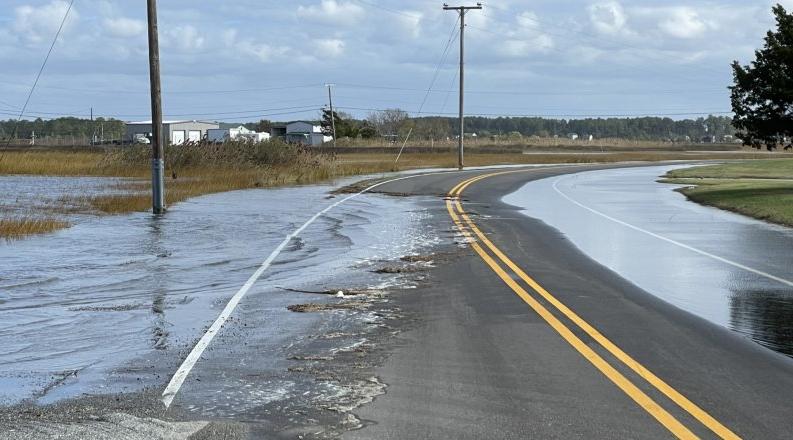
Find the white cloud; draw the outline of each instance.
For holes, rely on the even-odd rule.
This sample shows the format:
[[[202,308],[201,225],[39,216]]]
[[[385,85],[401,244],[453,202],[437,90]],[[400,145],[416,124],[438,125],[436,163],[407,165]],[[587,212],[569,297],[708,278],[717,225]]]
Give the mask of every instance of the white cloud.
[[[167,46],[175,48],[181,52],[192,53],[200,51],[205,47],[206,38],[201,34],[197,28],[191,25],[184,25],[182,26],[177,26],[164,32],[163,35],[165,40],[164,42]]]
[[[19,38],[34,44],[49,40],[53,38],[58,29],[69,6],[68,3],[62,0],[55,0],[47,4],[38,7],[27,5],[20,6],[15,9],[15,19],[12,26],[12,30],[16,33]],[[70,13],[69,18],[64,25],[64,32],[72,28],[79,18],[77,11],[73,8]]]
[[[399,16],[397,20],[404,33],[408,34],[414,39],[421,37],[422,31],[422,25],[423,13],[416,11],[406,11],[405,15]]]
[[[525,11],[515,16],[516,26],[509,25],[503,27],[515,29],[509,33],[508,38],[500,42],[497,48],[497,52],[506,57],[511,58],[523,58],[531,54],[542,53],[546,52],[554,47],[555,43],[552,37],[543,33],[539,26],[539,19],[536,13],[529,11]]]
[[[499,52],[505,56],[515,58],[521,58],[532,54],[544,52],[554,47],[553,39],[546,35],[539,35],[539,36],[529,39],[518,40],[514,39],[505,40],[499,48]]]
[[[337,57],[343,54],[345,49],[345,45],[344,41],[337,39],[322,39],[320,40],[316,40],[315,44],[317,48],[317,56],[320,58],[324,58],[331,57],[329,58]]]
[[[599,3],[591,5],[588,9],[590,21],[598,32],[609,34],[617,34],[624,30],[627,23],[627,16],[624,9],[619,2],[611,2]]]
[[[696,11],[688,7],[678,7],[669,11],[667,16],[660,21],[659,28],[665,33],[673,37],[684,39],[688,39],[700,37],[708,30],[709,26],[700,16]]]
[[[353,3],[345,3],[334,0],[322,0],[319,5],[303,6],[298,6],[297,15],[300,18],[322,23],[351,25],[356,23],[363,19],[365,12],[361,6]]]
[[[129,38],[136,37],[145,33],[147,28],[146,23],[140,20],[133,19],[122,17],[117,18],[106,18],[103,23],[106,32],[112,36],[120,38]]]
[[[238,31],[234,29],[228,29],[223,32],[219,39],[222,42],[223,46],[231,56],[236,57],[239,52],[244,55],[253,57],[257,60],[264,63],[272,61],[273,58],[287,53],[290,49],[289,47],[275,47],[265,43],[260,43],[250,39],[244,39],[240,40],[238,37]]]

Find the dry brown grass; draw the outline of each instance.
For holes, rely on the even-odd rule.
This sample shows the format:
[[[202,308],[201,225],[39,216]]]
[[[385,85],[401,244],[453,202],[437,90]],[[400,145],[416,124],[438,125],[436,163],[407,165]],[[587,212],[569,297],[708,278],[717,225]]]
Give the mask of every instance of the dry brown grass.
[[[466,147],[486,149],[493,147],[499,148],[554,149],[581,150],[585,151],[602,149],[611,150],[623,150],[627,149],[644,150],[682,150],[711,149],[736,150],[741,148],[739,144],[703,144],[677,143],[657,141],[634,140],[611,138],[595,139],[591,141],[581,139],[573,140],[565,137],[553,138],[529,137],[514,138],[502,137],[492,138],[485,137],[481,138],[466,138]],[[385,139],[355,139],[343,138],[336,143],[340,147],[371,148],[390,148],[399,149],[402,141],[395,143]],[[410,147],[430,147],[440,149],[444,148],[453,149],[457,147],[457,140],[430,140],[413,138],[406,144]]]
[[[387,153],[364,152],[332,156],[293,151],[278,143],[274,149],[250,148],[241,145],[173,147],[169,149],[166,189],[166,201],[169,206],[196,196],[233,190],[315,183],[339,177],[422,168],[451,168],[456,166],[456,155],[452,153],[411,153],[403,155],[398,164],[394,164],[395,154]],[[150,210],[148,148],[128,148],[103,151],[13,151],[0,154],[0,174],[81,175],[130,177],[140,179],[121,185],[127,193],[68,200],[60,204],[71,213],[77,211],[113,214]],[[590,153],[580,152],[546,152],[526,154],[512,153],[495,154],[474,153],[466,155],[466,166],[479,166],[509,164],[605,163],[631,161],[647,161],[768,158],[768,154],[760,152],[651,152],[638,150],[625,152]],[[772,157],[792,157],[778,153]]]
[[[0,152],[0,174],[56,175],[61,176],[107,176],[130,177],[144,176],[147,170],[146,166],[138,167],[127,167],[102,165],[106,154],[102,151],[32,150],[34,151],[10,151]]]
[[[769,159],[769,154],[749,151],[737,152],[649,152],[635,151],[633,152],[596,153],[555,153],[539,153],[521,154],[517,153],[501,154],[489,154],[475,153],[465,155],[465,165],[473,167],[495,165],[520,164],[576,164],[630,162],[651,162],[681,160],[723,160],[746,159]],[[340,154],[338,161],[340,165],[376,168],[380,170],[392,170],[436,167],[443,168],[452,168],[457,166],[456,153],[412,153],[402,155],[397,165],[394,164],[395,155],[382,153],[355,153],[353,154]],[[792,154],[774,154],[775,158],[792,158]]]
[[[70,226],[68,222],[53,218],[16,217],[18,218],[10,218],[0,219],[0,237],[8,241],[23,238],[30,235],[49,233],[57,230],[66,228]]]

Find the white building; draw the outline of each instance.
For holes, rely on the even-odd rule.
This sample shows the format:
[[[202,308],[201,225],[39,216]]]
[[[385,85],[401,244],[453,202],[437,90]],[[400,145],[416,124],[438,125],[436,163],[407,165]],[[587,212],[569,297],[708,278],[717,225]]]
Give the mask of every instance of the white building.
[[[253,142],[262,142],[270,139],[270,133],[260,133],[250,130],[243,126],[239,126],[235,128],[221,129],[211,129],[207,131],[207,139],[209,142],[220,143],[230,141],[243,140]]]
[[[194,120],[192,121],[163,121],[163,138],[165,142],[174,145],[179,145],[189,142],[201,142],[206,136],[208,130],[219,128],[219,124]],[[152,121],[142,121],[140,122],[130,122],[126,124],[126,130],[125,141],[133,143],[140,138],[152,139]]]
[[[305,121],[296,121],[287,123],[285,139],[288,142],[298,143],[311,146],[318,146],[333,140],[332,136],[327,136],[322,133],[321,125],[315,125],[314,123]]]

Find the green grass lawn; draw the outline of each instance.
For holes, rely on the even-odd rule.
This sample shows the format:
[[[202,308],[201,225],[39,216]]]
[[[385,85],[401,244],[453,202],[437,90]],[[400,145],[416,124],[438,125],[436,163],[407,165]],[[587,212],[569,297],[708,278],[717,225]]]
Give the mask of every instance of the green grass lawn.
[[[736,212],[756,218],[793,227],[793,160],[785,159],[783,160],[762,160],[692,168],[673,171],[667,174],[665,182],[689,185],[693,185],[680,190],[692,201]]]

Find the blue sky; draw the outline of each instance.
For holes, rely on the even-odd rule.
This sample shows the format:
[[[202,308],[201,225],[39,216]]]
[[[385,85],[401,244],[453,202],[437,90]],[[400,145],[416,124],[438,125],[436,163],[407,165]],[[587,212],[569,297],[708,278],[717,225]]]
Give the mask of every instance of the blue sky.
[[[165,112],[168,118],[247,121],[262,118],[285,120],[315,117],[328,98],[324,83],[336,83],[334,104],[347,112],[363,117],[373,109],[400,108],[416,114],[437,71],[437,78],[422,110],[427,114],[453,114],[456,110],[457,42],[453,42],[444,62],[437,67],[455,26],[456,14],[442,11],[442,1],[410,0],[299,0],[287,2],[262,0],[214,1],[159,0],[160,30]],[[730,61],[748,62],[772,23],[771,1],[554,0],[516,1],[492,1],[467,16],[467,114],[565,117],[660,114],[676,117],[729,110]],[[145,1],[78,0],[29,106],[30,116],[86,115],[93,106],[95,115],[137,120],[149,117]],[[62,0],[4,0],[0,15],[0,118],[7,119],[22,105],[68,3]],[[793,0],[782,2],[793,9]]]

